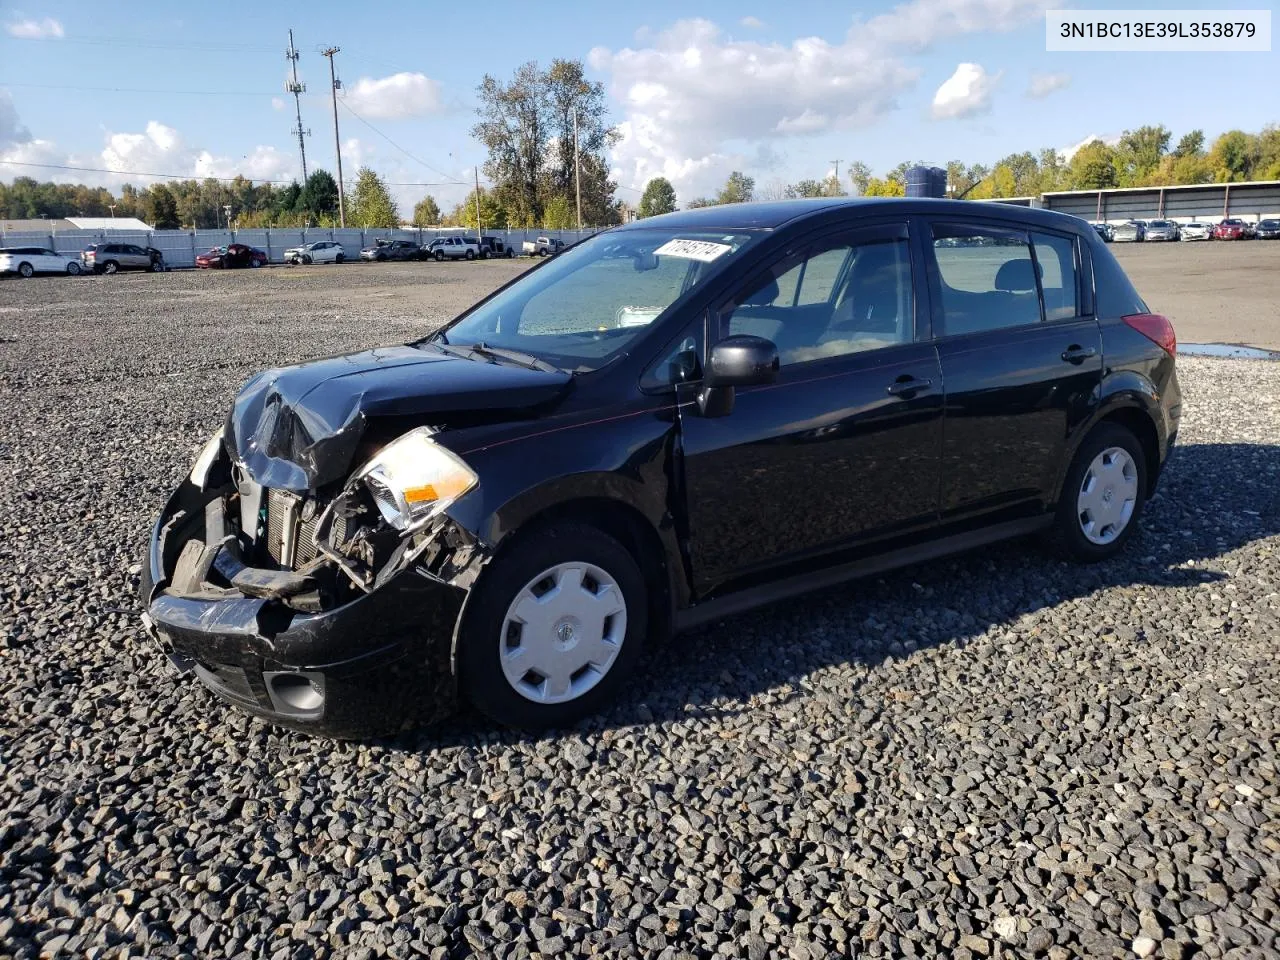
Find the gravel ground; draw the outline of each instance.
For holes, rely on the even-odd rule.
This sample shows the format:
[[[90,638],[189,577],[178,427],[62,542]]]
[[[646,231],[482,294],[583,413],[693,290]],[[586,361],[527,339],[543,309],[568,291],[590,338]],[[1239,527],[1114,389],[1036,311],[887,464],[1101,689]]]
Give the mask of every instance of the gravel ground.
[[[614,712],[570,733],[533,739],[490,727],[473,715],[393,741],[345,745],[287,734],[224,708],[193,682],[177,680],[138,628],[136,574],[150,518],[248,375],[264,365],[404,338],[433,325],[517,264],[423,264],[0,283],[0,899],[0,956],[443,957],[595,954],[624,957],[1027,956],[1276,957],[1280,952],[1280,701],[1280,363],[1185,358],[1179,363],[1186,401],[1182,445],[1125,559],[1086,569],[1051,562],[1029,545],[1006,545],[767,608],[679,638],[654,658]]]

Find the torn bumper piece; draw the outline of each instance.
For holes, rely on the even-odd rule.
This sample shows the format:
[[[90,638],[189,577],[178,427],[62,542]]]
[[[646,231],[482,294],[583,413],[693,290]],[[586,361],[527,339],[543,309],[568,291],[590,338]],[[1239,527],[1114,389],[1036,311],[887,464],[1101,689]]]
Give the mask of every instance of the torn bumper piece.
[[[370,737],[437,720],[453,710],[457,698],[451,665],[453,637],[467,591],[443,581],[417,567],[409,567],[373,591],[318,614],[299,612],[273,597],[234,595],[226,597],[181,596],[165,591],[171,572],[164,570],[166,524],[171,512],[168,508],[155,525],[143,571],[141,589],[147,626],[179,671],[189,671],[218,696],[243,710],[292,728],[335,737]]]

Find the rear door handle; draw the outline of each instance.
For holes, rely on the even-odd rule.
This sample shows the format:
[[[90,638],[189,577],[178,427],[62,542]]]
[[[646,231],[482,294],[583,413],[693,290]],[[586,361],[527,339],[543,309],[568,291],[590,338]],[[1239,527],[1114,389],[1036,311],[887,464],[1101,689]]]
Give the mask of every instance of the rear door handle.
[[[1092,347],[1082,347],[1078,345],[1072,345],[1061,354],[1061,359],[1066,362],[1078,364],[1097,355],[1097,349]]]
[[[931,379],[923,379],[907,377],[896,380],[887,387],[887,392],[892,396],[906,396],[929,388],[932,384]]]

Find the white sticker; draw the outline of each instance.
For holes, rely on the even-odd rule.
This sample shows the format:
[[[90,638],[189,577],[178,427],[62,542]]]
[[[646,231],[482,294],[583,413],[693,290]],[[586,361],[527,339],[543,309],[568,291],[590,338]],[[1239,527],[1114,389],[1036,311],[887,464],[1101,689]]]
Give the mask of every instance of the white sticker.
[[[684,239],[674,239],[665,243],[654,251],[655,256],[671,256],[705,262],[711,262],[734,249],[730,245],[707,241]]]

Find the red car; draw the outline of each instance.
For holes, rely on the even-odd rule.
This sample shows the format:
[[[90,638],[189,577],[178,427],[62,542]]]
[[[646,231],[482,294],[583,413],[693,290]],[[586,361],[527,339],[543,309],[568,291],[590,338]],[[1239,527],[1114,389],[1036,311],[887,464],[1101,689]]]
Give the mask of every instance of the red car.
[[[261,267],[269,262],[268,254],[261,250],[242,244],[234,243],[229,245],[212,248],[206,252],[198,255],[195,260],[196,266],[200,268],[218,268]]]
[[[1213,236],[1214,240],[1242,240],[1249,239],[1249,232],[1244,221],[1237,218],[1223,220],[1213,228]]]

